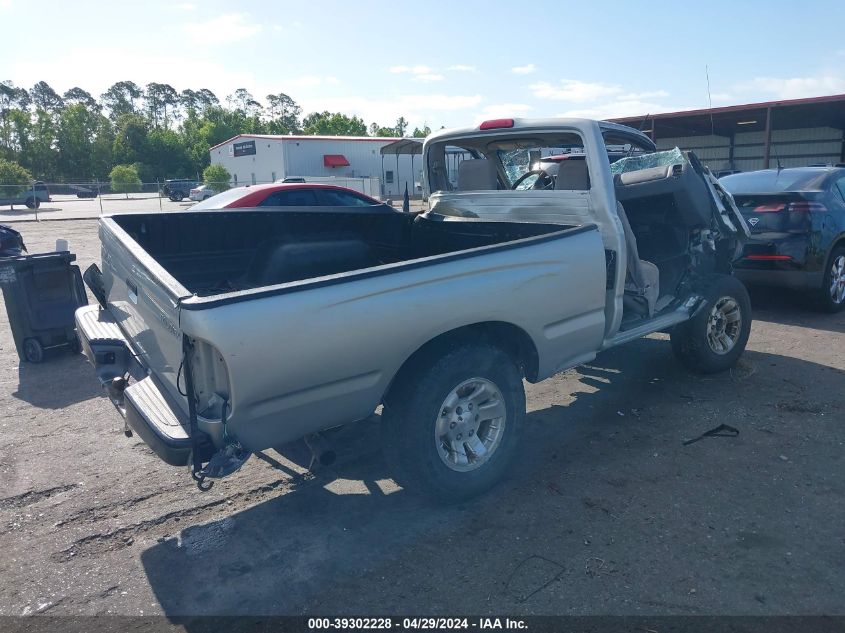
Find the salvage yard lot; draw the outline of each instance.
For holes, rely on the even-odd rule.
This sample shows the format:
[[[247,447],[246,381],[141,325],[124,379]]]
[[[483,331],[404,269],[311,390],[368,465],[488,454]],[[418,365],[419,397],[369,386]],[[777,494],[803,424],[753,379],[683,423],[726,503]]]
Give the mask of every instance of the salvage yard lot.
[[[753,292],[756,321],[741,366],[729,373],[704,378],[686,372],[673,359],[665,335],[655,335],[601,355],[592,363],[528,388],[528,424],[522,455],[509,481],[471,503],[442,508],[408,495],[392,483],[379,453],[377,424],[365,424],[341,438],[352,443],[336,465],[312,475],[286,458],[303,458],[293,449],[252,458],[240,473],[203,494],[192,485],[187,469],[174,469],[157,460],[137,437],[128,439],[83,357],[63,355],[42,365],[19,364],[3,309],[0,330],[0,479],[0,613],[99,614],[385,614],[389,613],[484,614],[845,614],[845,484],[843,470],[845,383],[845,315],[823,315],[803,310],[793,297]],[[100,258],[95,220],[17,224],[31,252],[50,251],[57,238],[67,239],[82,268]],[[740,436],[707,438],[685,446],[685,442],[723,423],[739,428]]]

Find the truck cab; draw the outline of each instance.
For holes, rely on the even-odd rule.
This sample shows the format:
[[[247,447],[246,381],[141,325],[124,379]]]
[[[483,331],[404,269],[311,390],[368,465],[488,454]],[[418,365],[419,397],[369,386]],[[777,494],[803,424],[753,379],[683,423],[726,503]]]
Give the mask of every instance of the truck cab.
[[[654,142],[644,134],[624,125],[583,119],[499,119],[482,122],[478,127],[438,132],[427,138],[424,146],[425,186],[431,212],[448,219],[473,218],[484,220],[575,224],[596,223],[601,233],[607,261],[606,317],[604,349],[628,338],[626,331],[648,329],[650,321],[670,314],[670,320],[681,316],[704,275],[731,273],[731,265],[749,231],[730,196],[692,153],[658,152]]]

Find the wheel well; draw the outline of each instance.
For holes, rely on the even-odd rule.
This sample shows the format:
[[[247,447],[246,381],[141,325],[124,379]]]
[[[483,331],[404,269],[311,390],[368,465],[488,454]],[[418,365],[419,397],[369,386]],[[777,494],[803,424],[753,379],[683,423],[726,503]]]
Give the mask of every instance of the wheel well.
[[[461,327],[441,334],[425,343],[406,359],[388,386],[383,400],[387,398],[394,386],[403,383],[406,376],[421,362],[432,362],[443,353],[444,349],[469,341],[474,341],[487,343],[504,351],[520,369],[524,377],[531,382],[536,382],[539,370],[539,357],[537,349],[531,337],[520,327],[506,322],[482,322]]]

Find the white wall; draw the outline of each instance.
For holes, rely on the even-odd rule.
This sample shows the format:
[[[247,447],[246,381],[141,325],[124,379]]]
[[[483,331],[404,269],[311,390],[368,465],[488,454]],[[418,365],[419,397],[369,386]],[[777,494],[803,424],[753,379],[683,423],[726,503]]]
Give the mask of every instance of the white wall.
[[[284,177],[284,157],[280,141],[253,137],[240,137],[226,143],[210,151],[211,163],[223,165],[232,176],[234,182],[236,177],[238,185],[273,182],[273,176],[275,172],[277,178]],[[255,141],[256,154],[234,157],[232,149],[234,143],[240,143],[246,141]]]
[[[210,155],[212,164],[221,164],[238,180],[238,184],[251,184],[254,174],[256,183],[270,182],[287,177],[336,177],[379,178],[382,184],[382,196],[396,198],[403,194],[406,182],[410,194],[415,196],[415,183],[421,183],[422,156],[414,156],[412,169],[412,156],[398,156],[398,167],[396,156],[381,156],[380,149],[396,139],[326,139],[310,137],[297,137],[267,138],[244,136],[229,141],[211,150]],[[254,139],[256,146],[256,155],[234,157],[231,151],[233,144]],[[326,154],[344,155],[350,164],[346,167],[329,168],[324,165],[324,158]]]

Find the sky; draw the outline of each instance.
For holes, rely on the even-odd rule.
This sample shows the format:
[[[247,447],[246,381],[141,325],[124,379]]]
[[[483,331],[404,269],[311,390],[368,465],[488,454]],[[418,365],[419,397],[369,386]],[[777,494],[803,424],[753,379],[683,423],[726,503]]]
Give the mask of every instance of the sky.
[[[188,1],[0,0],[0,78],[28,88],[43,79],[60,92],[77,85],[97,96],[118,80],[168,83],[178,90],[209,88],[221,98],[243,86],[262,102],[266,94],[286,92],[308,112],[328,110],[362,117],[367,124],[393,125],[401,115],[413,126],[454,127],[502,116],[611,118],[762,101],[845,93],[845,2],[768,0],[691,2],[599,1],[514,2],[465,0],[413,2],[352,1]]]

